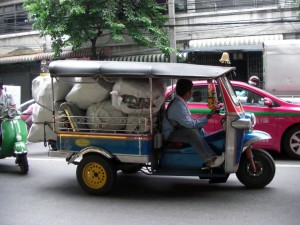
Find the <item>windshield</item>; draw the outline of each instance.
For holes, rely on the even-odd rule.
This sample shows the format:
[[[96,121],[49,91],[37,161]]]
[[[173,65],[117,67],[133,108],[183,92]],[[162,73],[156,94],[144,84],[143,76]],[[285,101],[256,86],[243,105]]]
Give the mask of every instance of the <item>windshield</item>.
[[[234,90],[233,90],[232,86],[230,82],[226,76],[225,76],[221,77],[221,78],[224,84],[230,95],[232,100],[235,105],[239,105],[239,103],[240,105],[239,100],[236,95]]]

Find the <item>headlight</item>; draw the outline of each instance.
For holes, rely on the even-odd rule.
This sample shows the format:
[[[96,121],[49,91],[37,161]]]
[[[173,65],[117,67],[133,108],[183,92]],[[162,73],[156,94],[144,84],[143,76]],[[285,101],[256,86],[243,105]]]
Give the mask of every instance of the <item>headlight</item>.
[[[14,117],[18,115],[18,111],[16,109],[12,108],[13,109],[9,109],[8,112],[8,116],[10,117]]]
[[[253,128],[256,124],[256,115],[255,117],[254,113],[250,113],[252,114],[251,117],[252,126]]]
[[[248,118],[244,118],[242,119],[238,119],[234,121],[231,122],[231,126],[237,129],[249,130],[253,127],[251,127],[252,124],[250,119]]]
[[[17,135],[16,138],[17,141],[22,141],[22,139],[21,135]]]
[[[256,118],[254,114],[255,113],[246,112],[245,114],[245,118],[249,118],[250,119],[252,124],[252,129],[256,124]]]

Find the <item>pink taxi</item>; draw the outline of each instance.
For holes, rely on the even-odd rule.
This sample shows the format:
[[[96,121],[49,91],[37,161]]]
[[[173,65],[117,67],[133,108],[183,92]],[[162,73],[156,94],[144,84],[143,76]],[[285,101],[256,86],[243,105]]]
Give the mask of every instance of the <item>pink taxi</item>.
[[[261,148],[267,150],[274,150],[280,153],[285,152],[291,159],[300,159],[300,105],[287,102],[261,89],[248,85],[247,83],[235,81],[231,81],[235,93],[242,104],[245,111],[254,113],[256,117],[256,122],[255,129],[267,132],[271,135],[272,139],[257,142],[252,146],[255,148]],[[194,83],[193,92],[193,96],[188,104],[193,117],[197,118],[205,115],[210,111],[207,106],[207,101],[208,85],[206,81],[198,81]],[[223,116],[216,114],[204,128],[207,133],[210,133],[221,129],[221,125],[220,121]],[[171,99],[172,88],[169,87],[166,94],[167,102]],[[217,98],[221,106],[223,101],[221,97]],[[217,95],[219,96],[218,86],[217,88]]]

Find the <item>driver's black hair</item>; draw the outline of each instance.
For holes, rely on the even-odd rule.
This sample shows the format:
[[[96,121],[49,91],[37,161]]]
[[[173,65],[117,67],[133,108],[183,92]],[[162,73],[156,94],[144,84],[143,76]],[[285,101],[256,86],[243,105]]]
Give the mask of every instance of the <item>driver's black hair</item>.
[[[183,96],[188,92],[192,90],[193,84],[191,80],[185,79],[179,79],[177,82],[176,86],[176,90],[177,96],[178,94],[181,98]]]

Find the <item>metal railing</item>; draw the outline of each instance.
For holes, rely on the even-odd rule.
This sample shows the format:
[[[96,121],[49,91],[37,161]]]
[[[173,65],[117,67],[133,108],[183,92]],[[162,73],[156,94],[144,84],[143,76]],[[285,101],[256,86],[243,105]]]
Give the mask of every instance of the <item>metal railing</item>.
[[[64,114],[56,117],[57,124],[57,131],[70,132],[76,132],[99,133],[115,133],[138,134],[145,134],[150,133],[150,118],[144,117],[133,116],[125,117],[97,117],[91,116],[93,117],[83,116],[72,116]],[[154,125],[156,128],[156,118]]]

